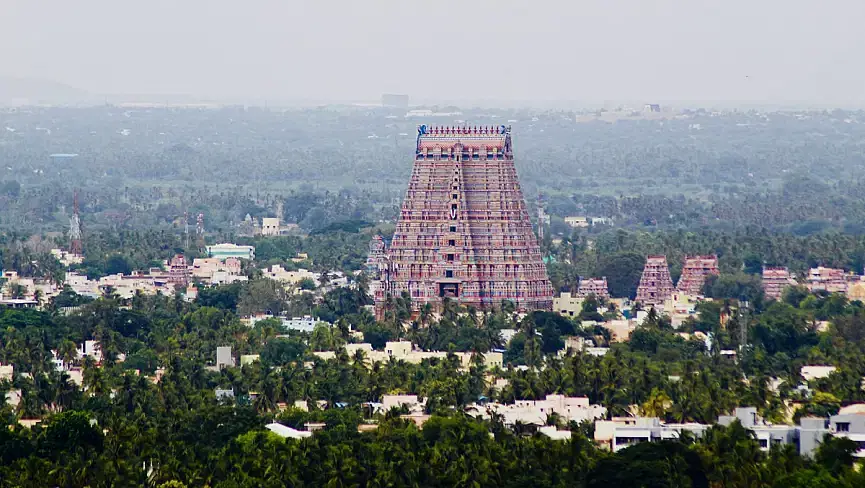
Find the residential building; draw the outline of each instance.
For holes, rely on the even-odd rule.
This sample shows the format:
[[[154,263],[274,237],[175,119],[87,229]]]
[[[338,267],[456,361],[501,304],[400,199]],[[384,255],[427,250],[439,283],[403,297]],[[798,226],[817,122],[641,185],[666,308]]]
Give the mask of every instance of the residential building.
[[[14,365],[4,365],[0,364],[0,381],[9,381],[11,382],[14,376]]]
[[[266,236],[276,236],[280,234],[280,218],[269,218],[265,217],[267,218],[262,218],[261,231],[261,235]]]
[[[263,277],[264,277],[290,285],[296,285],[305,280],[311,280],[318,287],[319,281],[315,274],[305,269],[299,269],[296,271],[287,270],[280,265],[275,264],[268,268],[263,270]]]
[[[216,368],[233,367],[235,364],[234,359],[232,355],[232,350],[230,346],[218,346],[216,354]]]
[[[386,362],[392,359],[409,363],[417,364],[426,359],[447,359],[448,352],[441,351],[422,351],[416,348],[410,341],[387,341],[385,347],[385,351],[375,351],[369,343],[353,344],[346,344],[345,349],[350,359],[358,349],[364,351],[367,363]],[[484,364],[487,369],[499,368],[503,367],[503,356],[501,352],[488,352],[482,355]],[[473,353],[463,352],[455,352],[455,356],[459,359],[462,369],[468,369],[471,365]],[[313,354],[325,360],[334,358],[337,354],[333,351],[318,351]]]
[[[753,431],[762,451],[768,451],[772,446],[786,444],[795,444],[799,437],[799,430],[797,426],[785,425],[775,425],[764,422],[757,414],[757,407],[744,407],[735,409],[734,415],[730,416],[720,416],[718,420],[718,424],[726,426],[737,420],[747,429]]]
[[[553,310],[564,316],[573,317],[580,315],[583,298],[578,296],[574,296],[569,292],[561,292],[559,296],[553,298]]]
[[[481,418],[488,419],[494,416],[499,416],[505,425],[511,427],[517,424],[540,426],[545,426],[551,415],[558,416],[563,423],[574,422],[593,421],[603,418],[606,414],[606,408],[600,405],[591,405],[587,397],[567,397],[563,395],[548,395],[542,400],[517,400],[512,404],[490,403],[469,405],[467,410],[471,415]]]
[[[667,424],[654,417],[636,417],[634,418],[615,418],[611,420],[599,420],[595,422],[594,440],[600,446],[615,452],[642,442],[655,442],[663,440],[679,439],[684,431],[699,438],[708,429],[708,425],[693,423],[675,423]]]
[[[807,365],[801,367],[800,374],[807,381],[811,381],[817,379],[824,379],[837,370],[836,366],[826,365]]]

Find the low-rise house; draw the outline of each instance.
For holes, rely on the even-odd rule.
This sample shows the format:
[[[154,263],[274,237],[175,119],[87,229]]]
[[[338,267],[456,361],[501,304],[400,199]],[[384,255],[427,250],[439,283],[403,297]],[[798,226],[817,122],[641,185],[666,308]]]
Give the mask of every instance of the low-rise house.
[[[757,414],[757,409],[753,407],[736,408],[733,416],[720,416],[717,422],[721,425],[730,425],[733,421],[737,420],[747,429],[753,431],[762,450],[769,450],[773,445],[792,444],[796,443],[799,437],[799,430],[797,426],[783,425],[775,425],[764,422]]]
[[[369,343],[353,344],[345,344],[346,351],[351,359],[359,349],[364,352],[368,364],[379,362],[386,362],[392,359],[417,364],[426,359],[443,359],[447,358],[448,353],[443,351],[420,351],[409,341],[387,341],[384,351],[375,351]],[[503,356],[501,352],[492,351],[483,354],[483,363],[488,369],[499,368],[503,367]],[[467,369],[471,366],[473,353],[458,352],[454,355],[459,359],[462,368]],[[337,354],[333,351],[319,351],[312,353],[324,360],[333,359]]]
[[[859,458],[865,458],[865,413],[858,413],[841,414],[829,418],[829,433],[836,437],[841,437],[849,439],[855,442],[858,447],[858,451],[853,455]]]
[[[553,298],[553,311],[554,311],[564,316],[573,317],[578,316],[582,310],[582,306],[583,298],[579,297],[568,292],[561,292],[559,296]]]
[[[0,365],[0,381],[9,381],[11,382],[14,376],[14,365]]]
[[[312,280],[317,287],[320,284],[315,273],[305,269],[299,269],[296,271],[287,270],[280,265],[275,264],[268,268],[263,270],[263,277],[264,277],[290,285],[296,285],[305,280]]]
[[[307,438],[312,436],[312,432],[297,430],[287,426],[277,423],[271,423],[264,426],[270,431],[279,436],[284,438],[301,439]]]
[[[807,365],[802,367],[800,372],[802,377],[807,381],[811,381],[817,379],[824,379],[837,370],[836,366],[820,365]]]
[[[248,355],[241,355],[240,358],[240,364],[241,366],[245,365],[249,365],[255,362],[260,360],[260,355],[256,354],[250,354]]]
[[[218,346],[216,353],[216,368],[219,369],[225,367],[233,367],[235,364],[234,359],[232,355],[232,350],[230,346]]]
[[[683,432],[687,432],[698,437],[702,435],[710,426],[696,423],[670,424],[662,423],[657,417],[616,418],[608,421],[595,421],[594,441],[600,446],[615,452],[642,442],[654,442],[662,440],[670,440],[680,438]]]
[[[382,395],[382,409],[386,412],[396,407],[397,408],[404,406],[410,409],[417,406],[421,405],[417,395]]]
[[[101,362],[103,358],[101,347],[98,341],[92,340],[87,340],[77,348],[76,352],[78,360],[83,360],[85,357],[93,359],[97,363]]]
[[[518,400],[511,404],[492,403],[482,404],[473,404],[468,407],[468,411],[475,416],[486,419],[498,416],[506,426],[512,427],[518,424],[538,427],[546,425],[548,420],[552,416],[558,416],[561,421],[565,423],[573,421],[578,423],[586,421],[592,421],[602,418],[606,415],[606,409],[600,405],[591,405],[587,397],[566,397],[562,395],[548,395],[542,400]]]

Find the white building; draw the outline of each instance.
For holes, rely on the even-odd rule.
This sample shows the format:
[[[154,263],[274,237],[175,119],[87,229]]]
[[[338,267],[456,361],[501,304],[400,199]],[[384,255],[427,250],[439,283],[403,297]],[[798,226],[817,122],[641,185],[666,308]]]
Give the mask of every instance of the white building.
[[[384,352],[373,350],[371,344],[364,343],[360,344],[347,344],[345,347],[349,357],[353,357],[355,351],[363,350],[366,355],[368,364],[379,362],[388,362],[392,358],[396,360],[414,364],[418,364],[427,359],[445,359],[449,353],[442,351],[422,351],[416,348],[410,341],[390,341],[386,343]],[[503,367],[503,355],[499,352],[488,352],[482,356],[484,364],[488,369],[499,368]],[[464,352],[458,352],[454,354],[459,360],[463,369],[468,369],[471,365],[472,353]],[[334,358],[336,354],[332,351],[319,351],[312,353],[325,360]]]
[[[207,253],[209,257],[216,258],[223,260],[229,258],[233,258],[253,260],[255,256],[255,250],[254,246],[243,246],[230,243],[223,243],[206,247]]]
[[[555,414],[567,423],[573,421],[579,423],[585,421],[592,421],[603,418],[606,414],[606,410],[603,406],[590,404],[588,397],[567,397],[563,395],[548,395],[542,400],[518,400],[513,404],[490,403],[485,405],[472,405],[472,409],[483,418],[488,418],[494,414],[500,415],[505,425],[512,426],[517,423],[545,426],[549,416]]]

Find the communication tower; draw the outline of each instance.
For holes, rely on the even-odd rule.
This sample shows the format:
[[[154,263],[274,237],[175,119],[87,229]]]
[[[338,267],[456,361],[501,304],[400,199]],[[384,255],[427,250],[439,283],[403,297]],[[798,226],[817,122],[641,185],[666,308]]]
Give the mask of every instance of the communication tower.
[[[70,245],[70,251],[72,254],[81,255],[83,254],[83,247],[82,243],[83,237],[80,218],[78,196],[77,189],[74,193],[73,202],[73,213],[70,219],[70,227],[69,231]]]

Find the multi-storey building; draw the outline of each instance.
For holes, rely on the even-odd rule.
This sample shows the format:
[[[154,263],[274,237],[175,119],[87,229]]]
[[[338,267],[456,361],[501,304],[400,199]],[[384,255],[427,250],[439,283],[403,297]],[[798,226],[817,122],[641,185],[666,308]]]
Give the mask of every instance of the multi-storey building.
[[[414,166],[393,239],[386,251],[387,264],[376,306],[377,315],[382,316],[387,296],[410,295],[415,310],[428,303],[437,308],[446,297],[463,304],[486,309],[500,305],[505,300],[512,301],[518,310],[550,309],[552,305],[552,289],[517,178],[513,157],[510,127],[429,127],[422,125],[418,129]]]

